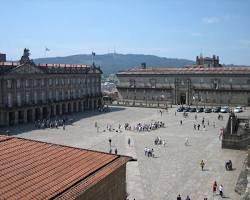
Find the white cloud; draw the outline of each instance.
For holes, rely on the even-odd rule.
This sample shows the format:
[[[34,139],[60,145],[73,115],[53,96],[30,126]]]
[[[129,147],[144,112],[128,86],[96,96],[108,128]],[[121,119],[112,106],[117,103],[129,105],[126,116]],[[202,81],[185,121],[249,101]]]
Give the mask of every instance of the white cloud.
[[[201,20],[203,23],[208,24],[214,24],[230,20],[230,18],[231,20],[233,16],[228,15],[225,15],[221,16],[217,17],[219,16],[205,17],[204,16]]]
[[[213,24],[218,23],[222,20],[218,17],[204,17],[206,18],[202,18],[202,22],[208,24]]]

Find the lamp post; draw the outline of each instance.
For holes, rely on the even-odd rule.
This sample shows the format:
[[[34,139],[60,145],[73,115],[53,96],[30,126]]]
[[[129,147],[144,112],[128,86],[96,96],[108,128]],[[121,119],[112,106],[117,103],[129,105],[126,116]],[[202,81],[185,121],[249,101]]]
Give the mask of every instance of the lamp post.
[[[111,145],[112,140],[109,138],[109,142],[110,150],[109,152],[111,153],[112,152]]]
[[[230,126],[231,124],[230,129],[231,127],[230,131],[231,135],[233,134],[233,118],[234,117],[230,116],[230,123],[231,121]]]

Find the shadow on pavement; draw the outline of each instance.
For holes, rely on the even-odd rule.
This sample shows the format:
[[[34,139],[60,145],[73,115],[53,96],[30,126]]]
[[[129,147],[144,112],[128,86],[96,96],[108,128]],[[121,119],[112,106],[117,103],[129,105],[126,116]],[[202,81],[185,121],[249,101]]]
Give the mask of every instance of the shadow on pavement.
[[[67,118],[71,123],[70,125],[74,125],[74,123],[82,119],[91,117],[99,115],[103,115],[115,112],[121,111],[127,109],[124,107],[119,107],[115,106],[117,107],[110,107],[110,111],[108,112],[90,111],[85,111],[81,113],[74,113],[66,115],[59,116],[51,119],[60,119]],[[0,128],[0,135],[7,135],[11,136],[20,134],[34,130],[35,130],[39,129],[35,127],[35,123],[29,123],[27,124],[21,124],[13,126]],[[46,129],[50,129],[48,128],[44,128],[44,130]],[[69,124],[67,125],[68,127],[69,125]]]

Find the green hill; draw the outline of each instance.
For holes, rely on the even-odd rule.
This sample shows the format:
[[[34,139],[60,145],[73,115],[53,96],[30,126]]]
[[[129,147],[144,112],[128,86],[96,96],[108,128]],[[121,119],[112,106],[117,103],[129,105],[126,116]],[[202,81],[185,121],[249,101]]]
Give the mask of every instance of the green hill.
[[[119,71],[126,70],[132,67],[139,66],[141,65],[141,63],[145,62],[147,66],[154,67],[180,67],[184,65],[187,65],[194,64],[194,61],[183,59],[170,58],[160,57],[152,55],[132,54],[105,54],[101,55],[97,55],[94,57],[94,61],[97,66],[100,65],[102,70],[103,70],[104,74],[108,74],[115,73]],[[59,64],[57,63],[74,64],[91,64],[92,62],[92,55],[89,55],[83,54],[81,55],[75,55],[63,57],[58,57],[40,58],[34,59],[35,63],[52,63]]]

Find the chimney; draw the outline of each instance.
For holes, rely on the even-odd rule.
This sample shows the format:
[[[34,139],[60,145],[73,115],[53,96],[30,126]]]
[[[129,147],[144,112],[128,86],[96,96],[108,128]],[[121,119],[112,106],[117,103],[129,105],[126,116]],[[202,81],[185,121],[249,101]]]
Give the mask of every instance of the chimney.
[[[0,62],[6,62],[6,54],[4,54],[0,53]]]
[[[146,69],[146,63],[144,61],[142,64],[141,62],[141,67],[142,69]]]

